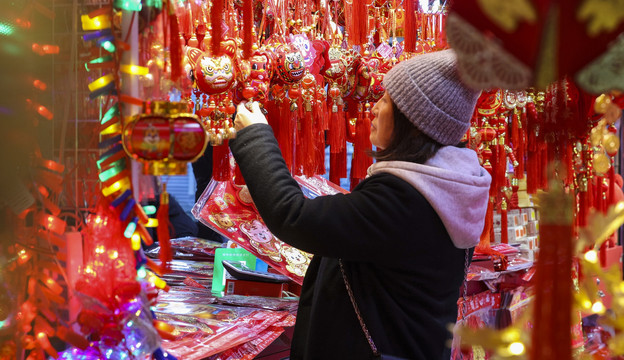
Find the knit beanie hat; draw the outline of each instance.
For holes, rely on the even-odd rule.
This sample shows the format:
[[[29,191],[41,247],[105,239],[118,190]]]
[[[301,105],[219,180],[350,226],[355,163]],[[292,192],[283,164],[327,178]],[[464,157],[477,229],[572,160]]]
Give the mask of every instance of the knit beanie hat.
[[[457,145],[470,126],[470,122],[480,91],[470,88],[461,82],[457,70],[455,52],[451,49],[419,55],[395,65],[384,77],[383,83],[392,100],[403,114],[421,131],[441,144],[446,145]]]

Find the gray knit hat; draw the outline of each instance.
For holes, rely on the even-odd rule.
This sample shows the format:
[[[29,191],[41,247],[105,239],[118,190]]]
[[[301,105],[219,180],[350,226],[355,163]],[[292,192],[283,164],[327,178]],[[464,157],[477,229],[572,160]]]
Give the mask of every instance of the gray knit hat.
[[[444,145],[457,145],[470,126],[470,122],[480,91],[472,89],[462,83],[457,72],[456,56],[453,50],[444,50],[417,56],[399,63],[395,66],[385,75],[383,83],[391,98],[401,112],[420,130],[431,138]]]

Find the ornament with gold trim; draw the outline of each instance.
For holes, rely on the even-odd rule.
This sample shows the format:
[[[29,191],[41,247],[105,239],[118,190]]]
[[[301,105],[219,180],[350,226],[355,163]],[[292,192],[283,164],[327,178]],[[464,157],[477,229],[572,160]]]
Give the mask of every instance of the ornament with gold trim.
[[[149,110],[142,114],[135,115],[123,128],[123,144],[128,155],[144,164],[144,173],[152,175],[179,175],[186,174],[187,162],[193,162],[203,154],[208,140],[205,129],[198,116],[188,112],[188,103],[182,102],[152,101],[149,105]]]

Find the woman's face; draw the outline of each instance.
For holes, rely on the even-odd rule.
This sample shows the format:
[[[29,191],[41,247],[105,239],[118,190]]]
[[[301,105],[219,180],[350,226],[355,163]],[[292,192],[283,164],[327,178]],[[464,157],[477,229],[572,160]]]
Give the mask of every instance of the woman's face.
[[[394,125],[393,108],[392,101],[387,91],[384,95],[373,107],[372,112],[373,118],[371,122],[371,128],[370,139],[371,143],[379,149],[384,149],[389,145],[393,131]]]

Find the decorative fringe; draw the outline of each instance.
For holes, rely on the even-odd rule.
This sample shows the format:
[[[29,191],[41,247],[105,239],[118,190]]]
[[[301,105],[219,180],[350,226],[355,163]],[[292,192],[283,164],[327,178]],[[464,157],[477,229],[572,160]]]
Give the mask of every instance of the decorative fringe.
[[[173,253],[172,253],[170,240],[171,234],[170,230],[172,226],[169,219],[169,195],[166,190],[166,184],[163,184],[163,188],[160,197],[158,210],[156,214],[156,218],[158,221],[158,225],[156,229],[160,248],[159,255],[161,271],[163,274],[169,272],[171,267],[170,264],[173,258]]]
[[[224,4],[224,0],[213,0],[210,15],[212,31],[211,44],[211,54],[215,56],[219,55],[221,51],[220,47],[223,39],[223,26]]]
[[[249,59],[252,53],[253,37],[253,0],[243,0],[243,7],[242,11],[243,15],[243,52],[243,56],[245,59]]]
[[[404,34],[404,51],[409,53],[415,51],[416,39],[416,18],[415,11],[414,0],[405,0],[404,4],[405,8]]]
[[[212,177],[217,181],[227,181],[231,179],[230,153],[228,145],[228,140],[224,140],[223,144],[218,146],[213,146],[213,170]]]

